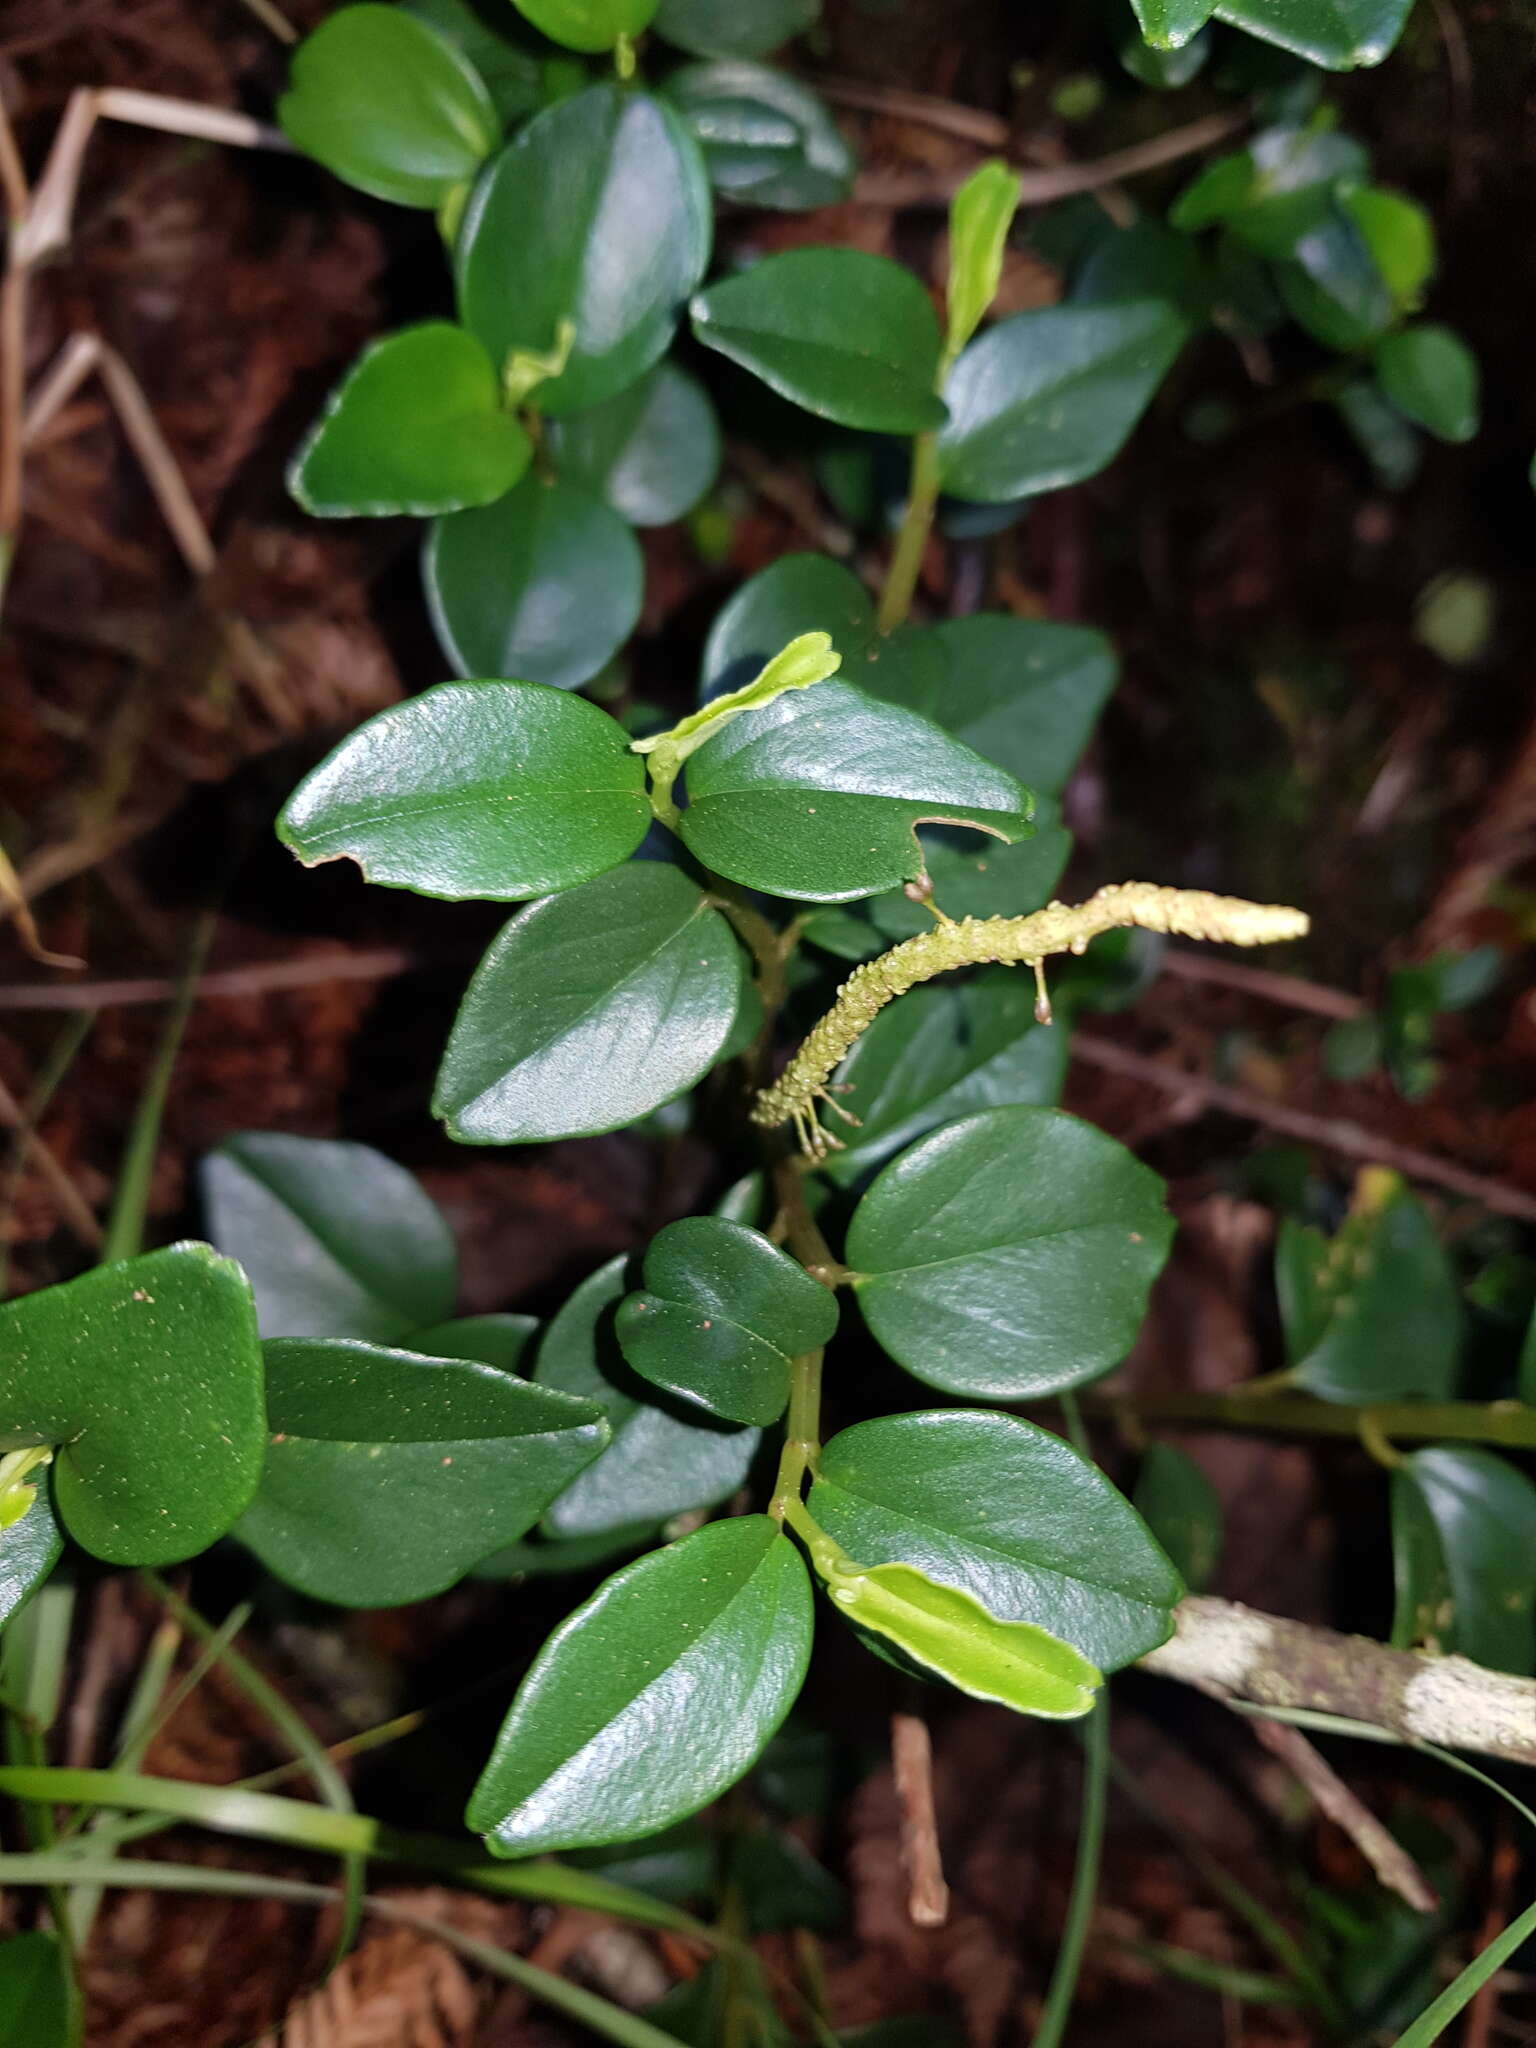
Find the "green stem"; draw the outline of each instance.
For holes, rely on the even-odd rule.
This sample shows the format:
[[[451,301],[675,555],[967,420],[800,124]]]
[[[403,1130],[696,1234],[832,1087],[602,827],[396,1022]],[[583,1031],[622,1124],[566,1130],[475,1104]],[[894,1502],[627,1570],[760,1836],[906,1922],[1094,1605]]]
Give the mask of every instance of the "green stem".
[[[916,589],[939,497],[940,483],[938,439],[931,431],[914,437],[908,501],[880,600],[877,624],[882,632],[889,632],[906,621]]]
[[[1077,1855],[1067,1916],[1039,2024],[1031,2048],[1060,2048],[1070,2015],[1098,1889],[1107,1802],[1110,1738],[1108,1698],[1102,1695],[1083,1724],[1084,1770]]]
[[[806,1472],[814,1473],[820,1452],[820,1413],[823,1352],[819,1349],[791,1361],[791,1391],[786,1423],[786,1433],[769,1513],[782,1524],[791,1504],[799,1502]]]
[[[1467,1441],[1518,1450],[1536,1450],[1536,1407],[1513,1401],[1489,1403],[1406,1403],[1359,1407],[1306,1397],[1251,1399],[1236,1391],[1228,1393],[1169,1392],[1130,1396],[1086,1395],[1082,1403],[1089,1414],[1134,1417],[1138,1423],[1159,1422],[1200,1427],[1360,1439],[1363,1416],[1384,1439]]]

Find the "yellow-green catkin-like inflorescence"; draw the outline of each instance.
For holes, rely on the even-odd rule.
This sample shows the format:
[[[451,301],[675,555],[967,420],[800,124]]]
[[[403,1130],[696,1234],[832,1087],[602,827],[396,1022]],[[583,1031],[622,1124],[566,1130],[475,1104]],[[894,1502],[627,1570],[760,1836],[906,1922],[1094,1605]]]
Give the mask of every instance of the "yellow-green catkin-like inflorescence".
[[[1053,902],[1028,916],[944,921],[857,968],[843,985],[833,1006],[813,1028],[778,1081],[758,1093],[751,1113],[754,1124],[770,1128],[791,1119],[805,1153],[819,1159],[840,1142],[817,1123],[815,1105],[822,1101],[846,1117],[828,1089],[831,1075],[882,1007],[914,986],[952,968],[989,963],[1020,964],[1035,970],[1039,992],[1036,1014],[1044,1024],[1051,1022],[1041,963],[1055,953],[1081,953],[1092,938],[1114,929],[1134,926],[1163,934],[1242,945],[1277,943],[1305,936],[1311,922],[1305,913],[1286,906],[1264,905],[1210,893],[1131,882],[1106,886],[1080,906]]]

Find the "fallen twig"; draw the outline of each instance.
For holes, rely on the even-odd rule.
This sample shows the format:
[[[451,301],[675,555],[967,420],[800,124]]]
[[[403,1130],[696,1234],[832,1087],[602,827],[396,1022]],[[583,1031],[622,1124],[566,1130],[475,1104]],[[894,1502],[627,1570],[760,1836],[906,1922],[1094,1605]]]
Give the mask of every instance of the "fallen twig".
[[[1215,985],[1341,1022],[1365,1015],[1367,1007],[1362,998],[1302,978],[1229,960],[1216,955],[1205,955],[1169,947],[1161,956],[1160,971],[1177,979]]]
[[[1383,1885],[1401,1897],[1412,1909],[1425,1914],[1434,1911],[1439,1901],[1414,1859],[1350,1788],[1300,1729],[1277,1721],[1255,1718],[1252,1725],[1257,1738],[1301,1783],[1324,1814],[1348,1835]]]
[[[919,1712],[898,1711],[891,1716],[891,1746],[894,1782],[900,1813],[901,1860],[908,1886],[908,1912],[914,1925],[931,1928],[944,1925],[949,1918],[950,1892],[944,1876],[938,1836],[933,1792],[931,1742],[926,1721]]]

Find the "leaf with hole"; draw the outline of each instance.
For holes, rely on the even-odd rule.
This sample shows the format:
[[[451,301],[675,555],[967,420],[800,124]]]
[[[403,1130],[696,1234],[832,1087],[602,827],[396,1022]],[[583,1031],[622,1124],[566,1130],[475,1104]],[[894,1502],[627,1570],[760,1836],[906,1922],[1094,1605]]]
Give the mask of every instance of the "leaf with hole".
[[[598,1406],[515,1378],[489,1364],[335,1339],[274,1341],[265,1346],[270,1437],[259,1488],[236,1532],[270,1571],[312,1598],[358,1608],[398,1606],[443,1592],[494,1551],[522,1536],[577,1473],[598,1455],[609,1436]]]
[[[813,26],[820,15],[820,0],[662,0],[655,23],[657,33],[677,47],[701,58],[752,58],[774,50]]]
[[[317,516],[428,516],[491,503],[515,485],[531,461],[532,445],[518,421],[502,407],[495,367],[477,339],[452,323],[437,321],[409,328],[371,344],[332,395],[290,469],[289,486],[298,503]]]
[[[1117,682],[1118,664],[1111,641],[1092,628],[979,612],[929,627],[905,629],[872,647],[864,660],[849,659],[844,673],[872,695],[922,714],[1035,790],[1056,795],[1067,783]],[[923,660],[902,659],[902,649],[917,643],[923,648]]]
[[[1374,365],[1384,394],[1400,412],[1442,440],[1455,443],[1472,439],[1478,430],[1480,406],[1480,378],[1477,360],[1460,336],[1446,326],[1421,322],[1387,335],[1375,346]]]
[[[767,1516],[753,1515],[713,1524],[619,1571],[549,1637],[518,1692],[468,1808],[468,1823],[497,1855],[515,1856],[635,1840],[696,1812],[745,1774],[786,1714],[804,1681],[814,1620],[809,1579],[797,1550]]]
[[[846,1252],[862,1313],[882,1348],[921,1380],[955,1393],[1006,1399],[1033,1398],[1096,1379],[1126,1356],[1140,1325],[1151,1285],[1165,1261],[1173,1230],[1160,1179],[1115,1141],[1092,1126],[1054,1110],[1007,1106],[968,1116],[921,1139],[882,1171],[855,1211]]]
[[[838,1325],[836,1296],[756,1230],[715,1217],[698,1216],[671,1223],[653,1239],[644,1259],[644,1288],[628,1296],[619,1308],[615,1329],[626,1360],[645,1380],[726,1420],[763,1426],[776,1420],[789,1400],[791,1360],[829,1343]]]
[[[242,1263],[255,1291],[260,1330],[264,1337],[348,1337],[390,1344],[451,1315],[457,1284],[457,1257],[453,1234],[442,1213],[409,1172],[374,1149],[360,1144],[266,1132],[235,1135],[207,1157],[202,1166],[202,1194],[211,1236],[221,1249]]]
[[[261,1357],[250,1285],[239,1267],[204,1244],[185,1243],[99,1267],[75,1280],[0,1305],[0,1355],[7,1364],[0,1392],[0,1451],[44,1444],[59,1446],[52,1469],[54,1505],[65,1529],[82,1547],[110,1564],[153,1566],[180,1561],[207,1548],[230,1528],[250,1501],[260,1470],[265,1436]]]
[[[1220,1560],[1225,1535],[1221,1499],[1200,1465],[1184,1452],[1166,1443],[1151,1443],[1143,1454],[1131,1500],[1191,1591],[1201,1593],[1212,1580]]]
[[[662,87],[698,144],[715,191],[737,203],[786,210],[804,210],[837,203],[851,193],[856,167],[853,153],[824,102],[790,73],[750,62],[731,60],[683,66]]]
[[[436,686],[364,722],[302,782],[279,817],[278,835],[306,866],[351,857],[370,881],[447,899],[520,900],[576,886],[629,859],[652,822],[642,765],[617,721],[586,700],[540,683],[474,680]]]
[[[587,682],[612,659],[639,621],[645,570],[638,545],[626,521],[600,499],[572,484],[531,474],[494,504],[442,517],[431,527],[424,558],[424,587],[438,640],[451,664],[465,677],[511,677],[568,690]]]
[[[584,54],[599,54],[613,49],[621,39],[632,39],[649,27],[659,0],[513,0],[519,12],[552,41]]]
[[[668,360],[606,403],[550,423],[547,446],[561,478],[600,499],[633,526],[659,526],[683,518],[713,485],[720,465],[720,429],[708,394],[695,378]]]
[[[706,701],[750,684],[777,653],[809,631],[826,632],[847,668],[872,646],[877,632],[874,607],[864,587],[850,569],[824,555],[806,552],[785,555],[743,584],[717,615],[706,642],[701,671],[701,697]]]
[[[1059,807],[1047,797],[1037,802],[1035,837],[1009,846],[940,827],[925,838],[926,868],[935,902],[952,918],[1023,915],[1044,905],[1051,897],[1071,852],[1072,839],[1059,822]],[[933,928],[933,917],[926,905],[897,890],[869,900],[865,910],[873,930],[886,941],[898,941]]]
[[[710,251],[712,220],[708,186],[696,146],[671,108],[649,94],[606,84],[589,88],[535,116],[487,170],[467,206],[455,251],[460,316],[514,381],[526,379],[541,412],[560,417],[611,399],[655,364],[670,344],[678,312],[705,273]]]
[[[970,824],[1008,843],[1029,836],[1034,808],[1029,793],[1018,781],[913,712],[879,702],[836,678],[744,714],[700,748],[688,765],[688,804],[679,826],[684,841],[700,862],[736,881],[775,895],[831,902],[878,892],[921,874],[924,860],[915,829],[919,823]]]
[[[543,1526],[549,1537],[570,1540],[659,1524],[676,1515],[715,1506],[742,1485],[760,1438],[756,1429],[714,1427],[695,1407],[692,1418],[657,1400],[655,1393],[624,1361],[615,1330],[616,1308],[630,1291],[626,1258],[621,1256],[599,1269],[578,1287],[549,1325],[534,1369],[537,1382],[597,1403],[606,1414],[613,1437],[608,1449],[553,1503]]]
[[[471,179],[501,138],[500,121],[484,83],[455,46],[426,23],[396,6],[364,4],[342,7],[322,22],[294,53],[289,89],[278,102],[277,117],[293,144],[347,182],[370,195],[410,207],[438,209]]]
[[[1026,1622],[1068,1642],[1102,1670],[1116,1671],[1166,1640],[1184,1588],[1174,1568],[1137,1513],[1102,1473],[1061,1439],[1020,1419],[991,1412],[944,1410],[879,1418],[840,1432],[826,1446],[808,1507],[831,1539],[862,1565],[902,1563],[969,1594],[1000,1620]]]
[[[35,1930],[0,1940],[0,2048],[71,2048],[74,2037],[71,2021],[70,1967],[60,1942],[50,1933]]]
[[[1536,1484],[1507,1461],[1483,1449],[1436,1446],[1410,1453],[1392,1473],[1392,1521],[1397,1600],[1393,1639],[1398,1645],[1425,1642],[1439,1652],[1459,1654],[1491,1668],[1529,1676],[1536,1672]]]
[[[960,497],[994,503],[1060,488],[1095,474],[1113,459],[1151,400],[1187,336],[1187,323],[1173,303],[1161,298],[1082,306],[1066,305],[1019,313],[988,328],[963,352],[944,389],[950,416],[939,437],[942,486]]]
[[[697,296],[691,304],[694,330],[700,340],[749,370],[794,404],[845,426],[904,435],[935,428],[945,420],[945,407],[934,391],[941,347],[939,324],[927,295],[916,277],[887,258],[849,249],[803,248],[762,259]]]
[[[741,983],[738,948],[726,922],[679,869],[659,862],[632,862],[580,887],[533,903],[505,927],[476,970],[455,1021],[437,1078],[433,1109],[460,1143],[509,1144],[597,1134],[635,1121],[695,1084],[718,1058],[736,1015]]]

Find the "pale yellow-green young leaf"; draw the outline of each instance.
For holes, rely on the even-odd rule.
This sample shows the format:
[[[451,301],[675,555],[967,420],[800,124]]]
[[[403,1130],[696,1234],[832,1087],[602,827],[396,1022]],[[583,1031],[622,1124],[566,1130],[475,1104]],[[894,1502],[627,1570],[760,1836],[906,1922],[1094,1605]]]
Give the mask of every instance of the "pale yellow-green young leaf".
[[[1002,1622],[968,1592],[936,1582],[913,1567],[893,1562],[866,1570],[833,1568],[824,1573],[829,1596],[851,1622],[887,1639],[908,1656],[973,1697],[1001,1703],[1021,1713],[1050,1718],[1077,1718],[1092,1710],[1103,1675],[1075,1647],[1028,1622]]]
[[[1000,160],[994,159],[982,165],[961,187],[952,201],[950,219],[950,262],[947,293],[948,322],[946,361],[951,363],[972,337],[996,295],[999,286],[1007,237],[1019,202],[1021,179]]]

